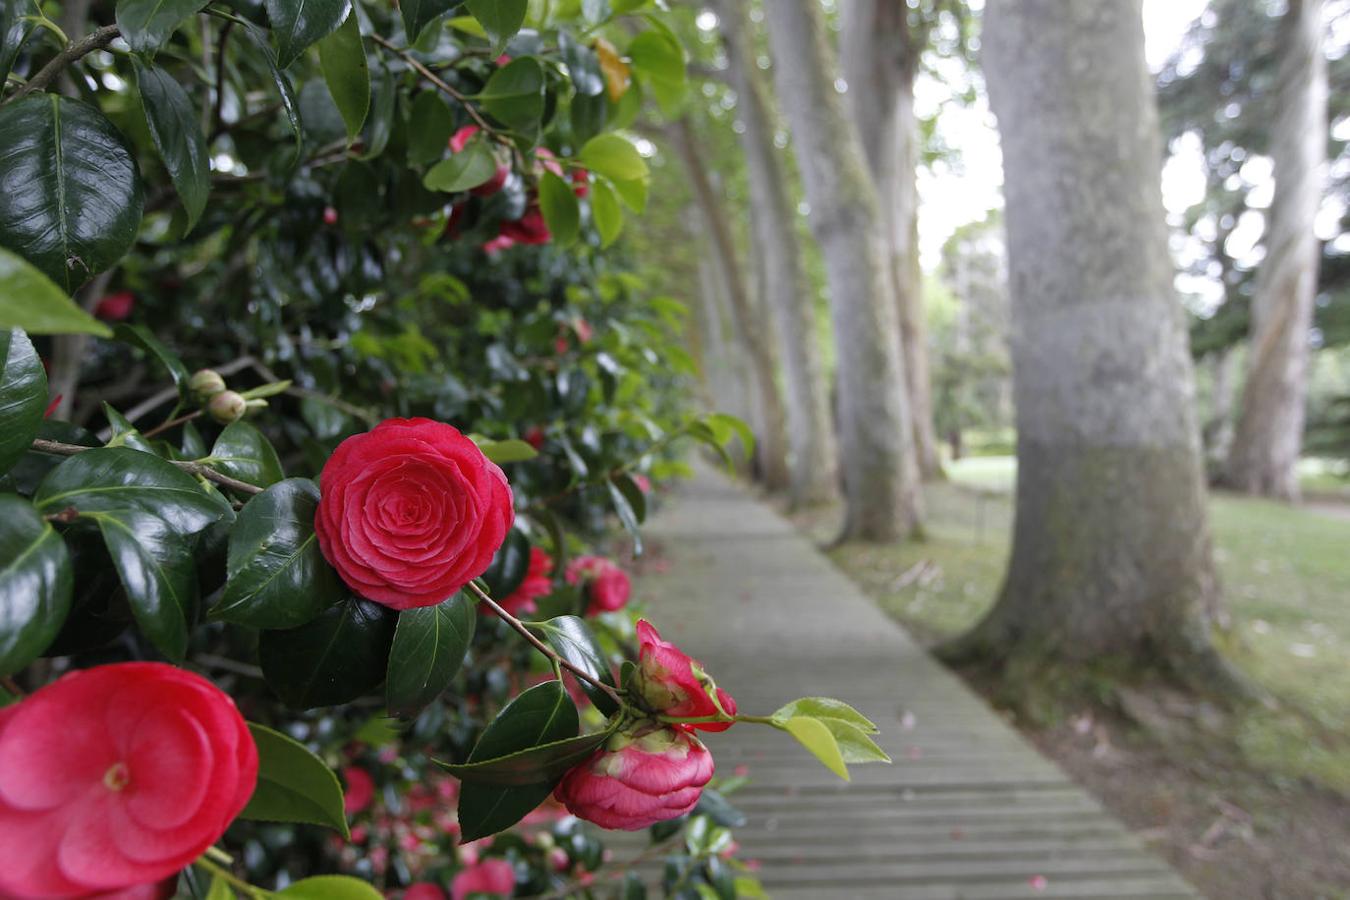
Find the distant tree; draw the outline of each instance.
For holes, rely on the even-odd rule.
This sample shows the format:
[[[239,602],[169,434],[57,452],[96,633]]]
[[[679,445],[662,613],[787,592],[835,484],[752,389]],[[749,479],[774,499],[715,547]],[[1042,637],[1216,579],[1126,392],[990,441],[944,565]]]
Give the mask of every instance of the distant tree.
[[[1015,688],[1030,674],[1043,681],[1048,667],[1112,666],[1131,675],[1151,669],[1213,688],[1237,683],[1211,644],[1209,627],[1220,597],[1213,561],[1193,400],[1193,376],[1182,311],[1173,284],[1159,183],[1161,145],[1153,93],[1144,58],[1141,0],[1008,0],[989,5],[984,28],[985,66],[992,107],[998,118],[1004,155],[1019,470],[1013,548],[1005,582],[994,608],[972,631],[943,650],[945,657],[989,666]]]
[[[763,6],[775,58],[774,75],[778,97],[790,125],[810,211],[811,230],[825,258],[836,344],[841,456],[847,511],[842,537],[887,541],[911,533],[921,522],[921,505],[899,341],[894,339],[898,326],[890,299],[880,215],[856,126],[835,86],[837,68],[826,37],[823,13],[817,0],[775,0]]]

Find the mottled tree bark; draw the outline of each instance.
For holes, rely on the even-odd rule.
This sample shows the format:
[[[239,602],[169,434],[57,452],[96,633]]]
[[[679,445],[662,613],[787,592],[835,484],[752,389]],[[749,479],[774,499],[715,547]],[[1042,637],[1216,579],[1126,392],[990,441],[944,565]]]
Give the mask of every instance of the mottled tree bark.
[[[837,354],[841,463],[847,503],[842,539],[889,540],[912,533],[922,518],[900,346],[886,265],[886,246],[876,197],[867,169],[857,128],[835,86],[836,68],[826,37],[822,11],[816,0],[776,0],[763,6],[775,59],[774,74],[778,97],[790,126],[810,210],[809,221],[825,261]]]
[[[1161,139],[1143,44],[1140,0],[999,0],[985,14],[984,63],[1003,146],[1012,310],[1012,348],[1019,462],[1013,551],[996,606],[971,633],[944,649],[948,658],[986,663],[1005,673],[1043,671],[1046,665],[1101,665],[1133,670],[1158,669],[1214,687],[1236,684],[1210,642],[1210,618],[1219,590],[1213,563],[1194,401],[1194,380],[1182,308],[1175,293],[1160,191]]]
[[[1306,407],[1310,334],[1320,251],[1313,227],[1325,183],[1327,131],[1327,68],[1322,46],[1324,27],[1321,0],[1290,0],[1280,26],[1280,60],[1275,88],[1278,116],[1271,129],[1271,157],[1274,165],[1275,193],[1269,215],[1265,257],[1260,267],[1253,303],[1247,377],[1238,422],[1226,466],[1224,482],[1240,491],[1294,501],[1300,494],[1295,468],[1301,451]]]
[[[871,175],[875,183],[887,244],[887,262],[900,331],[916,459],[925,480],[942,478],[934,421],[921,276],[917,243],[918,201],[916,173],[919,157],[917,121],[915,117],[913,87],[920,49],[907,23],[908,6],[894,0],[849,0],[842,8],[841,60],[853,115],[858,124]]]
[[[749,359],[760,418],[757,430],[757,451],[761,465],[761,474],[765,487],[774,491],[786,489],[789,483],[786,443],[786,415],[776,379],[776,365],[771,327],[753,306],[746,278],[736,253],[733,236],[720,199],[709,177],[709,170],[698,149],[697,138],[686,118],[673,122],[669,130],[670,142],[683,161],[695,199],[704,219],[709,241],[731,310],[737,336]]]
[[[773,116],[767,89],[748,43],[751,27],[746,6],[738,0],[716,0],[728,62],[728,78],[737,95],[737,113],[744,128],[739,135],[747,166],[751,201],[751,221],[758,266],[758,308],[773,312],[786,391],[790,482],[789,497],[793,506],[822,502],[834,495],[837,479],[835,449],[812,305],[812,292],[802,265],[802,254],[795,225],[797,214],[780,150],[774,143]]]

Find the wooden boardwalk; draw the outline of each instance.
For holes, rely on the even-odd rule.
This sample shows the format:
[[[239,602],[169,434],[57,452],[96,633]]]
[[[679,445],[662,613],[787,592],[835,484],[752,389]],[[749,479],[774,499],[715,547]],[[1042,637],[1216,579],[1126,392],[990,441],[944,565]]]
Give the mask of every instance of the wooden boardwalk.
[[[723,775],[745,764],[753,781],[732,798],[750,819],[736,834],[742,859],[759,859],[763,884],[773,898],[1165,898],[1197,896],[1191,888],[1053,764],[1042,757],[977,696],[931,659],[783,518],[719,475],[704,473],[683,488],[647,527],[648,539],[672,562],[668,573],[643,578],[638,587],[663,635],[702,661],[747,713],[766,714],[798,696],[828,695],[849,701],[881,726],[880,742],[895,764],[859,766],[850,785],[830,774],[786,735],[762,726],[744,725],[705,738]]]

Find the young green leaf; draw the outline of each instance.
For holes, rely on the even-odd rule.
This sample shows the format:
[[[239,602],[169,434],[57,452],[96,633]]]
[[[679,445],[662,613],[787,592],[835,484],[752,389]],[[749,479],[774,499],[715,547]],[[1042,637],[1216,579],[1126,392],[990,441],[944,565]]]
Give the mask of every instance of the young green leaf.
[[[815,718],[828,718],[841,720],[850,724],[867,734],[874,734],[878,732],[877,726],[848,704],[833,698],[819,697],[808,697],[795,700],[781,707],[771,717],[775,724],[781,725],[794,716],[807,716]]]
[[[551,172],[545,172],[539,181],[539,199],[540,209],[554,241],[559,246],[569,245],[577,238],[580,228],[580,210],[578,200],[571,186],[561,178]]]
[[[607,180],[597,179],[591,185],[589,197],[593,222],[600,237],[602,247],[608,247],[615,241],[623,229],[623,214],[614,190]]]
[[[164,44],[182,21],[198,12],[208,5],[209,0],[119,0],[116,6],[115,17],[122,36],[136,52],[147,52],[156,50]]]
[[[535,448],[523,440],[515,439],[508,439],[499,441],[485,440],[478,442],[479,448],[489,460],[499,465],[508,463],[526,461],[536,458],[539,454]]]
[[[872,762],[881,762],[890,763],[891,759],[862,729],[846,721],[830,718],[817,719],[828,728],[835,739],[842,758],[847,764],[856,764]]]
[[[336,774],[318,757],[301,744],[278,732],[256,723],[247,723],[257,747],[259,762],[257,787],[248,804],[240,815],[242,819],[313,824],[332,828],[349,837],[342,790]]]
[[[319,42],[318,46],[321,69],[330,94],[341,114],[346,128],[349,144],[359,136],[369,111],[371,96],[369,65],[363,44],[357,16],[354,9],[336,30]]]
[[[619,182],[645,179],[648,175],[647,164],[633,144],[617,134],[605,133],[592,138],[583,145],[578,155],[578,161],[590,170]]]
[[[264,0],[276,44],[278,66],[283,69],[289,67],[293,61],[311,45],[332,33],[340,24],[350,9],[350,0]]]
[[[284,476],[279,458],[275,450],[265,436],[253,426],[241,419],[228,425],[217,438],[209,458],[212,467],[232,477],[259,487],[267,487],[280,481]]]
[[[383,681],[396,625],[396,617],[383,606],[354,597],[325,610],[309,623],[293,629],[262,632],[259,641],[259,661],[266,681],[287,705],[300,710],[346,703],[372,690]]]
[[[38,431],[47,404],[48,384],[43,366],[31,342],[22,329],[0,329],[0,474],[7,472],[27,451]],[[0,284],[0,293],[5,288]]]
[[[148,66],[133,57],[133,67],[148,128],[187,214],[187,231],[191,231],[204,209],[210,192],[210,170],[206,142],[199,123],[199,113],[184,89],[175,78],[163,69]]]
[[[69,334],[82,333],[105,337],[111,336],[112,330],[76,305],[68,295],[41,271],[19,255],[0,246],[0,329],[21,328],[31,334]]]
[[[804,716],[796,716],[787,720],[781,726],[818,759],[824,766],[844,780],[849,781],[849,774],[834,735],[820,720]]]
[[[461,667],[473,637],[477,617],[475,605],[462,591],[437,606],[407,609],[400,612],[389,658],[386,685],[386,700],[390,714],[406,718],[412,717],[444,691]]]
[[[60,535],[39,516],[27,500],[8,494],[0,494],[0,572],[0,676],[13,674],[41,655],[56,637],[70,610],[73,587],[73,576],[67,549]]]
[[[629,45],[628,52],[633,70],[646,85],[657,101],[664,115],[672,119],[678,115],[686,94],[687,84],[686,64],[683,49],[675,38],[660,30],[648,30],[637,35]]]
[[[497,161],[487,141],[480,136],[474,136],[460,152],[454,153],[432,167],[424,176],[423,185],[429,190],[451,193],[468,190],[484,183],[493,177],[497,169]]]
[[[295,882],[271,896],[288,900],[383,900],[384,895],[371,885],[354,877],[339,875],[311,876]]]

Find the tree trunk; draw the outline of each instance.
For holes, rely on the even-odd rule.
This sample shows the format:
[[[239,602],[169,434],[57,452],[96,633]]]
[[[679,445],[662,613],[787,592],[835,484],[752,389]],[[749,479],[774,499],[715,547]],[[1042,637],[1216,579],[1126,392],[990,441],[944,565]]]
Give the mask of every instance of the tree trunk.
[[[853,116],[858,125],[878,199],[887,243],[887,263],[899,325],[916,459],[925,481],[942,478],[933,412],[921,275],[917,243],[918,200],[916,174],[919,156],[913,89],[919,46],[907,23],[908,6],[894,0],[850,0],[844,5],[841,58]]]
[[[1017,673],[1044,673],[1055,665],[1100,666],[1135,675],[1149,667],[1216,688],[1237,683],[1212,647],[1209,625],[1219,590],[1212,557],[1194,401],[1194,380],[1182,307],[1175,294],[1160,192],[1161,140],[1143,42],[1140,0],[1003,0],[988,7],[984,30],[984,64],[1003,147],[1012,311],[1012,349],[1019,463],[1013,550],[997,605],[973,631],[942,651],[949,660],[986,662],[1012,683]]]
[[[856,123],[846,114],[843,99],[835,89],[835,65],[827,42],[823,13],[816,0],[775,0],[762,6],[774,52],[776,91],[790,125],[810,211],[809,222],[825,261],[837,352],[839,416],[846,508],[842,539],[889,540],[908,535],[920,525],[921,509],[901,351],[885,262],[886,247],[874,190],[868,175]]]
[[[1271,129],[1271,149],[1276,189],[1269,216],[1265,250],[1253,301],[1247,378],[1238,423],[1228,459],[1224,482],[1240,491],[1294,501],[1299,495],[1296,467],[1302,444],[1308,381],[1309,343],[1320,251],[1313,227],[1325,181],[1327,133],[1327,68],[1322,49],[1323,24],[1321,0],[1290,0],[1280,26],[1280,60],[1275,88],[1278,116]]]
[[[697,302],[694,319],[698,333],[698,357],[704,384],[705,399],[713,408],[736,415],[755,426],[759,418],[747,385],[748,374],[744,354],[736,353],[724,319],[721,279],[717,274],[708,253],[699,254]],[[738,449],[732,449],[742,474],[749,474],[752,461],[740,454]],[[690,227],[690,240],[698,244],[700,228]],[[693,217],[701,219],[701,215],[694,213]]]
[[[752,226],[759,273],[759,308],[773,311],[788,402],[787,416],[791,503],[801,505],[823,502],[833,496],[837,482],[834,438],[827,400],[810,287],[802,266],[802,253],[795,225],[798,213],[789,193],[789,183],[780,152],[774,142],[773,118],[767,89],[747,42],[752,33],[746,7],[738,0],[718,0],[716,5],[728,61],[729,80],[737,95],[737,114],[743,126],[740,137],[748,171]]]
[[[1234,346],[1212,352],[1209,357],[1211,371],[1211,401],[1208,418],[1202,431],[1202,444],[1206,458],[1217,470],[1228,454],[1232,443],[1234,429],[1233,414],[1238,367],[1238,355]]]
[[[776,365],[772,343],[772,331],[753,307],[745,276],[736,253],[733,236],[719,197],[708,176],[709,169],[698,149],[698,139],[686,117],[671,124],[669,131],[671,142],[684,163],[697,204],[703,215],[710,244],[731,310],[737,336],[749,357],[758,407],[763,418],[756,434],[764,485],[771,491],[785,490],[789,484],[786,444],[786,416],[776,377]]]

